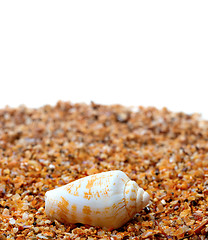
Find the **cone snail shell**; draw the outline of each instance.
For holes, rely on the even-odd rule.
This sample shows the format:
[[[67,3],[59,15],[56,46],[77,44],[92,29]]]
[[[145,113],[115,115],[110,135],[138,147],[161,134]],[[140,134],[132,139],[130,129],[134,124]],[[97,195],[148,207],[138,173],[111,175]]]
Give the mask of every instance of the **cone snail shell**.
[[[149,195],[141,188],[138,185],[135,181],[131,181],[124,172],[117,170],[113,171],[105,172],[82,178],[66,185],[46,192],[45,201],[45,209],[47,216],[53,220],[55,219],[63,223],[79,223],[111,229],[115,229],[120,227],[130,220],[138,212],[149,203]]]

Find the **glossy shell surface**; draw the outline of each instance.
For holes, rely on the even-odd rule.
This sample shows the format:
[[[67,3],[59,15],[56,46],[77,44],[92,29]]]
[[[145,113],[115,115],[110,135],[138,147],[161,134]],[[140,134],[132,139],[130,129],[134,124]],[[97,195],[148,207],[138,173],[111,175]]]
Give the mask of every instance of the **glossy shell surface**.
[[[148,204],[149,200],[149,196],[143,189],[139,188],[136,182],[130,180],[124,172],[117,170],[97,174],[82,178],[66,185],[47,192],[45,200],[45,207],[46,213],[51,219],[55,219],[63,223],[80,223],[107,228],[115,229],[120,227],[134,217],[135,214]]]

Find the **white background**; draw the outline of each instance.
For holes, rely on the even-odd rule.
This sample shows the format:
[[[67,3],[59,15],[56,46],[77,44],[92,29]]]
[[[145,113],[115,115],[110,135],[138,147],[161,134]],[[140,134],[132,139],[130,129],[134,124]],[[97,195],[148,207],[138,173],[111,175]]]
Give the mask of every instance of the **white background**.
[[[199,112],[203,117],[208,119],[208,31],[208,1],[167,1],[107,1],[78,1],[46,1],[42,0],[28,1],[0,1],[0,109],[7,105],[15,107],[23,103],[29,107],[38,107],[45,104],[54,104],[59,100],[88,103],[92,100],[97,103],[111,104],[118,103],[125,105],[166,107],[173,111],[183,111],[188,113]]]

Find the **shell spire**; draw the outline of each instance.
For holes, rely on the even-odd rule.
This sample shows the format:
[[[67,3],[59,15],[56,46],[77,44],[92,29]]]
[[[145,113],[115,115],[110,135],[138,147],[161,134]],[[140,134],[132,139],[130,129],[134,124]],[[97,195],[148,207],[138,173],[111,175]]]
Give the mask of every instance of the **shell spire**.
[[[139,187],[135,181],[131,181],[124,172],[117,170],[97,174],[82,178],[66,185],[47,192],[45,199],[45,209],[46,213],[51,219],[55,219],[63,223],[80,223],[112,229],[115,229],[120,227],[130,220],[138,212],[142,210],[149,202],[149,194]]]

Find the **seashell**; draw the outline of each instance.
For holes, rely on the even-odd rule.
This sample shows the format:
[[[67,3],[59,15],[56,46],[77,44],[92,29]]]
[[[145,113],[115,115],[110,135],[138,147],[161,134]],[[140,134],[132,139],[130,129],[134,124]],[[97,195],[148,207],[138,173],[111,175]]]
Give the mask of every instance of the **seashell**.
[[[132,218],[143,208],[149,203],[149,194],[139,187],[135,181],[131,181],[129,177],[123,172],[118,170],[101,173],[85,177],[58,188],[46,192],[45,199],[45,209],[47,216],[53,220],[55,219],[63,223],[79,223],[111,229],[116,229],[122,226]]]

